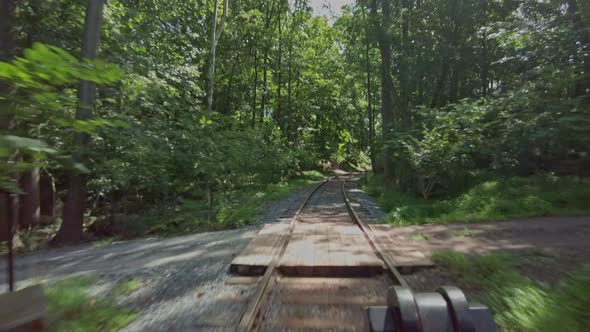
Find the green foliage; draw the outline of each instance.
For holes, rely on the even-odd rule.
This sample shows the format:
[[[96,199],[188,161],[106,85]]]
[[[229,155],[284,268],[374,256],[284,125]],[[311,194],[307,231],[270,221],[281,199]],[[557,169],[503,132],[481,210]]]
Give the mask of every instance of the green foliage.
[[[446,268],[455,272],[463,278],[467,278],[466,282],[474,283],[473,286],[482,286],[481,282],[487,282],[487,280],[479,280],[479,276],[493,275],[504,270],[509,270],[515,266],[516,262],[512,256],[500,254],[492,254],[476,257],[469,256],[453,251],[439,251],[432,254],[432,259],[436,264]]]
[[[17,58],[10,63],[4,62],[0,63],[0,78],[18,89],[27,89],[35,92],[32,98],[36,99],[49,100],[49,95],[41,95],[38,93],[52,91],[56,87],[81,80],[91,81],[100,84],[106,84],[114,82],[119,79],[120,74],[119,70],[115,66],[98,61],[80,60],[60,48],[39,43],[35,43],[30,49],[25,49],[23,58]]]
[[[0,188],[18,191],[8,180],[13,175],[31,168],[49,165],[48,157],[53,157],[52,162],[57,162],[61,165],[84,169],[82,165],[73,165],[67,154],[67,148],[57,153],[70,138],[66,133],[71,130],[90,134],[95,133],[100,126],[120,126],[120,122],[98,118],[88,121],[72,120],[77,98],[68,87],[80,80],[85,80],[100,84],[109,84],[119,80],[120,73],[117,67],[100,61],[81,61],[60,48],[39,43],[35,43],[30,49],[24,50],[23,57],[18,57],[11,62],[0,62],[0,83],[12,88],[0,90],[0,119],[9,119],[14,123],[22,124],[18,129],[8,131],[2,126],[0,133],[0,157],[7,158],[19,154],[35,161],[34,163],[18,160],[14,163],[3,163],[0,167]]]
[[[178,219],[157,214],[159,225],[128,221],[142,234],[144,228],[185,230],[210,229],[253,222],[256,211],[250,207],[235,209],[238,192],[254,192],[270,184],[283,182],[297,173],[331,165],[353,169],[368,167],[370,156],[376,170],[385,152],[393,157],[399,190],[410,197],[386,192],[383,202],[408,202],[397,211],[396,222],[429,218],[460,218],[469,207],[477,208],[469,218],[492,218],[519,213],[507,197],[484,203],[467,196],[464,202],[445,202],[471,186],[469,174],[493,170],[499,173],[528,175],[555,171],[560,160],[579,161],[586,159],[590,124],[585,100],[587,55],[588,6],[576,0],[567,6],[555,1],[477,1],[469,3],[433,0],[400,2],[387,18],[380,2],[357,2],[344,8],[342,16],[334,22],[315,16],[306,1],[266,0],[231,1],[228,19],[218,44],[212,113],[205,112],[206,69],[210,61],[212,2],[179,0],[111,1],[105,7],[98,61],[82,61],[70,54],[79,54],[85,3],[71,0],[19,1],[14,22],[15,51],[24,50],[21,57],[0,65],[1,112],[0,157],[16,159],[16,163],[0,163],[0,187],[18,192],[18,188],[8,183],[21,171],[40,166],[56,177],[59,192],[71,172],[84,172],[88,179],[87,216],[102,218],[108,214],[125,215],[130,219],[155,205],[178,207]],[[82,79],[99,84],[93,120],[75,121],[76,85]],[[546,197],[533,194],[520,197],[518,203],[549,215],[560,203]],[[394,139],[382,141],[381,97],[392,98],[392,110],[382,110],[392,118]],[[72,132],[92,134],[87,151],[73,151]],[[392,74],[391,96],[381,96],[381,71]],[[379,68],[382,55],[394,58],[392,68]],[[84,152],[85,165],[74,164],[69,156]],[[393,45],[389,54],[380,53],[381,40]],[[15,123],[8,133],[5,118]],[[455,204],[464,205],[465,211],[452,210]],[[434,203],[413,198],[415,193]],[[192,212],[195,220],[184,223]]]
[[[563,174],[589,174],[587,165],[590,127],[590,109],[588,102],[590,58],[587,51],[590,47],[590,36],[588,32],[588,6],[581,1],[508,1],[486,2],[428,1],[398,3],[387,18],[384,3],[358,3],[349,7],[337,24],[345,26],[346,50],[358,65],[367,60],[366,73],[372,75],[370,61],[379,61],[371,51],[379,47],[383,57],[395,59],[391,68],[382,68],[383,72],[391,73],[394,89],[390,97],[394,107],[382,110],[392,118],[392,133],[383,132],[388,138],[383,143],[384,153],[393,159],[393,179],[387,179],[388,183],[397,183],[400,190],[406,193],[416,193],[425,198],[442,197],[454,191],[453,185],[469,171],[492,170],[511,175],[527,175],[552,172]],[[363,55],[362,43],[368,45],[369,51]],[[390,43],[392,50],[380,48]],[[577,165],[564,170],[567,163]],[[387,91],[390,87],[385,83],[381,86]]]
[[[584,331],[590,323],[590,317],[587,312],[588,299],[590,295],[590,266],[586,266],[563,279],[554,287],[549,287],[526,278],[514,270],[517,261],[514,257],[506,255],[492,254],[481,256],[469,256],[451,251],[433,253],[432,259],[440,266],[452,272],[460,284],[476,290],[482,294],[481,300],[493,310],[496,321],[502,331],[543,331],[564,329],[568,331]]]
[[[584,215],[590,213],[586,203],[590,197],[590,191],[587,185],[572,177],[544,177],[540,176],[524,178],[520,177],[501,178],[481,182],[464,191],[453,193],[453,197],[445,199],[426,200],[396,191],[383,192],[379,177],[371,176],[368,180],[366,187],[369,193],[377,198],[381,207],[387,212],[386,221],[395,224],[414,224],[489,221],[528,217],[556,215]]]
[[[411,178],[415,178],[416,186],[416,190],[424,199],[428,199],[438,190],[447,192],[450,180],[452,182],[451,171],[461,168],[463,159],[462,151],[455,146],[457,143],[451,142],[447,133],[442,132],[436,128],[430,129],[424,128],[421,134],[422,138],[419,140],[413,137],[400,138],[395,141],[402,145],[394,153],[398,162],[406,159],[412,170]]]
[[[565,326],[572,331],[584,331],[590,323],[590,316],[587,309],[589,304],[590,286],[590,266],[586,266],[572,274],[567,278],[559,283],[554,294],[551,308],[541,320],[541,323],[537,326],[553,330],[561,329]]]
[[[297,190],[322,180],[326,177],[317,171],[308,171],[276,183],[262,184],[232,190],[216,194],[214,201],[214,205],[210,207],[204,200],[187,200],[178,205],[152,209],[145,213],[139,215],[122,217],[117,223],[117,232],[120,237],[134,237],[146,235],[173,235],[235,228],[242,226],[255,224],[260,221],[260,215],[270,203],[286,198]]]
[[[87,294],[89,287],[94,285],[100,280],[91,278],[73,278],[57,282],[48,286],[45,291],[48,309],[47,326],[48,330],[53,331],[116,331],[123,328],[135,319],[137,314],[128,309],[118,307],[111,301],[107,299],[96,299],[92,298]]]

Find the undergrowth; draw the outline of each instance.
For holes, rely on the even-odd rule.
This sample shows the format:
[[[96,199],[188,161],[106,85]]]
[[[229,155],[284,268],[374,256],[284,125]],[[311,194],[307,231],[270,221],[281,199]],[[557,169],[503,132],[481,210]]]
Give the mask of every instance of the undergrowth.
[[[590,264],[564,278],[556,285],[552,287],[532,280],[515,271],[517,259],[509,255],[491,254],[480,256],[470,256],[451,251],[433,253],[432,259],[438,265],[452,272],[458,285],[465,289],[471,289],[477,294],[481,294],[479,300],[489,306],[501,331],[527,332],[532,331],[586,331],[590,323],[590,314],[587,309],[590,304]]]
[[[384,220],[389,223],[401,225],[414,224],[488,221],[543,216],[567,216],[586,215],[590,214],[590,186],[586,183],[581,183],[576,177],[564,177],[542,176],[499,178],[491,179],[489,175],[485,178],[474,177],[471,184],[466,185],[464,189],[453,192],[444,197],[426,200],[396,191],[383,191],[382,179],[378,176],[371,175],[366,178],[365,189],[368,193],[376,197],[380,205],[388,214]]]
[[[99,279],[91,278],[72,278],[57,282],[48,286],[45,291],[48,311],[47,318],[47,325],[48,331],[58,331],[62,332],[77,331],[93,332],[112,331],[118,331],[127,325],[135,319],[137,315],[134,311],[118,306],[111,300],[91,298],[87,292],[89,288],[97,283]]]
[[[305,186],[325,179],[324,175],[316,171],[307,171],[296,177],[281,182],[248,187],[234,190],[216,198],[212,211],[205,202],[188,200],[173,209],[156,211],[152,214],[146,214],[141,220],[139,232],[154,235],[170,235],[183,233],[229,229],[257,223],[261,214],[268,204],[285,198]]]

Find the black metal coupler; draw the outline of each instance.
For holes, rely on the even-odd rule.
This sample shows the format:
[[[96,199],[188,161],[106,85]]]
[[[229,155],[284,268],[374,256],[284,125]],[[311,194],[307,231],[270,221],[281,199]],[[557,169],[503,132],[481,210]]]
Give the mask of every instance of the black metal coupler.
[[[368,308],[368,316],[371,331],[376,332],[496,332],[496,326],[490,310],[484,305],[477,303],[469,303],[461,290],[456,287],[446,286],[438,289],[432,293],[413,293],[409,288],[395,286],[389,288],[387,295],[387,306],[376,306]]]

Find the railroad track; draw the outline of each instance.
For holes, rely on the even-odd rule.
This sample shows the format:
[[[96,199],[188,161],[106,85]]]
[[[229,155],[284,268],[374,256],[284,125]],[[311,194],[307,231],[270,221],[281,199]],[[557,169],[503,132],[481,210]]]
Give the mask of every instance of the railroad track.
[[[407,286],[406,282],[396,268],[393,259],[381,247],[369,227],[359,218],[352,205],[346,191],[346,177],[336,177],[319,184],[306,198],[297,211],[295,216],[291,221],[280,242],[278,254],[274,256],[261,279],[253,297],[247,306],[237,328],[238,331],[279,331],[302,330],[365,331],[369,329],[365,311],[367,305],[386,305],[385,291],[392,285]],[[314,277],[286,275],[279,265],[293,236],[293,232],[296,226],[317,222],[322,222],[322,218],[337,222],[353,223],[363,234],[373,253],[382,263],[379,272],[366,276],[361,276],[333,273],[326,277],[314,275]],[[330,210],[326,215],[318,211]]]

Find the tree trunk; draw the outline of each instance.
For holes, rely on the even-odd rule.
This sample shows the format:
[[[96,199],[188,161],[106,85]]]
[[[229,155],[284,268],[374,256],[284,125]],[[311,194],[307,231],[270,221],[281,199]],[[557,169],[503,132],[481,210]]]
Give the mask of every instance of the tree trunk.
[[[397,93],[393,84],[391,73],[392,60],[391,56],[391,39],[388,33],[391,26],[391,11],[389,1],[382,1],[382,23],[379,30],[379,46],[381,58],[381,95],[382,103],[381,107],[382,121],[382,137],[384,144],[387,144],[392,138],[395,127],[395,101],[397,97]],[[390,152],[384,147],[383,152],[384,182],[384,186],[391,189],[394,185],[394,164]],[[376,10],[375,0],[373,9]]]
[[[63,213],[63,222],[57,234],[53,240],[54,243],[77,243],[82,240],[83,232],[83,220],[85,208],[87,176],[79,173],[72,173],[69,179],[69,187]],[[83,58],[94,60],[97,56],[103,12],[104,0],[89,0],[87,9],[81,55]],[[76,115],[77,120],[87,121],[91,119],[96,97],[96,86],[94,82],[86,81],[81,81],[78,92],[78,105]],[[90,140],[89,134],[84,133],[76,133],[74,140],[74,146],[78,149],[73,156],[75,162],[82,162],[87,161],[83,153],[88,147]]]
[[[371,72],[370,52],[369,29],[369,23],[366,16],[366,10],[364,4],[362,4],[362,13],[365,25],[365,62],[367,82],[367,110],[369,125],[369,148],[372,171],[376,173],[375,147],[374,146],[374,119],[372,99]]]
[[[489,67],[488,60],[487,31],[484,31],[484,34],[482,40],[482,62],[481,75],[482,97],[487,97],[488,93],[488,86],[489,84],[488,79]]]
[[[265,51],[264,55],[263,68],[263,87],[261,105],[261,114],[259,120],[260,124],[262,124],[264,120],[266,109],[266,105],[268,93],[267,71],[268,59],[268,48],[266,48]]]
[[[8,257],[7,261],[8,279],[8,287],[9,291],[14,291],[14,268],[13,245],[13,238],[18,220],[18,206],[19,202],[17,194],[9,191],[0,189],[0,241],[6,241],[8,245]],[[16,40],[16,27],[15,23],[17,14],[17,0],[0,0],[0,61],[9,61],[13,59],[17,53]],[[14,118],[3,111],[0,115],[0,133],[14,129],[15,125]],[[14,92],[11,87],[0,83],[0,91],[4,94],[9,95]],[[18,157],[16,153],[7,158],[0,160],[3,163],[9,163],[13,161]],[[17,177],[14,173],[9,180],[13,186],[17,186]],[[4,100],[0,100],[0,108],[4,108],[10,101]]]
[[[431,107],[435,107],[446,104],[446,99],[444,99],[444,94],[443,92],[446,80],[448,76],[449,66],[449,61],[447,57],[443,55],[441,71],[440,76],[437,81],[435,89],[431,103]]]
[[[252,120],[251,127],[255,129],[256,117],[257,94],[258,70],[258,52],[256,48],[256,46],[254,46],[254,74],[253,91],[252,112]]]
[[[213,110],[213,96],[215,73],[216,54],[216,50],[219,38],[222,32],[225,21],[227,17],[228,4],[228,0],[225,0],[223,12],[221,22],[217,26],[219,0],[215,0],[214,5],[214,12],[211,31],[211,56],[209,69],[208,74],[207,104],[207,110],[210,114]]]
[[[488,10],[488,1],[483,1],[482,18],[483,16],[482,24],[485,28],[484,27],[481,43],[481,90],[481,96],[485,98],[488,94],[489,83],[488,79],[489,73],[488,46],[488,30],[487,26]]]
[[[16,30],[15,23],[17,12],[17,6],[18,0],[0,0],[0,61],[10,61],[16,56],[16,45],[15,36]]]
[[[588,27],[582,20],[576,0],[568,0],[568,13],[570,17],[570,25],[576,36],[576,41],[581,49],[582,58],[580,65],[580,72],[583,72],[575,82],[574,97],[580,97],[583,104],[590,104],[590,34],[588,31]]]
[[[268,55],[269,51],[269,46],[265,39],[263,62],[263,88],[261,100],[261,115],[259,121],[260,124],[263,124],[264,119],[266,111],[266,106],[268,95],[269,95],[268,90],[268,79],[267,70],[269,59]],[[265,38],[268,38],[269,34],[269,31],[271,23],[271,9],[268,3],[266,3],[265,14]]]
[[[55,185],[53,177],[49,174],[43,171],[40,177],[40,215],[50,222],[54,221],[55,215]]]
[[[36,167],[20,176],[21,186],[24,193],[21,197],[20,203],[19,220],[19,225],[24,228],[36,227],[40,220],[40,168]],[[27,23],[28,26],[26,47],[29,48],[36,42],[42,41],[42,33],[37,22],[43,19],[45,13],[46,5],[43,0],[31,0],[30,5],[32,10],[32,14]],[[35,162],[35,157],[25,157],[28,162]]]
[[[16,41],[16,30],[17,0],[0,0],[0,61],[9,62],[15,57],[17,52]],[[18,206],[18,195],[5,190],[0,189],[0,241],[5,241],[11,238],[13,225],[16,225]],[[15,125],[13,117],[7,112],[0,112],[0,134],[14,129]],[[13,88],[0,82],[0,91],[4,94],[9,95],[14,92]],[[0,100],[0,108],[9,107],[10,100]],[[0,160],[0,162],[5,163],[9,162],[17,156],[13,156],[6,159]],[[14,175],[9,179],[13,185],[16,185],[16,178]]]
[[[282,27],[281,25],[282,3],[283,2],[279,3],[278,11],[278,55],[277,78],[277,98],[276,96],[277,110],[276,114],[277,116],[277,123],[280,129],[284,131],[283,117],[281,101],[282,75],[281,77],[282,69]]]
[[[400,99],[399,122],[402,126],[409,126],[409,108],[410,86],[410,75],[409,71],[410,55],[410,44],[408,36],[409,30],[409,10],[407,0],[402,0],[401,3],[402,7],[400,12],[402,16],[402,54],[400,64]],[[408,127],[403,129],[409,129]]]
[[[236,68],[239,63],[240,58],[241,54],[238,52],[235,59],[232,62],[232,66],[230,71],[229,80],[227,87],[226,93],[223,97],[222,101],[225,106],[223,112],[228,115],[231,115],[231,99],[232,91],[236,76],[235,74]]]
[[[40,174],[40,169],[37,167],[23,174],[21,178],[22,188],[24,194],[21,199],[20,214],[19,225],[24,228],[29,228],[38,225],[40,217],[40,190],[39,186]]]
[[[292,116],[291,112],[292,106],[291,107],[292,101],[291,95],[292,91],[292,53],[293,49],[292,32],[293,26],[290,32],[288,51],[288,67],[287,90],[287,105],[286,109],[288,113],[288,122],[287,141],[292,143],[293,135],[291,134],[292,128]]]

